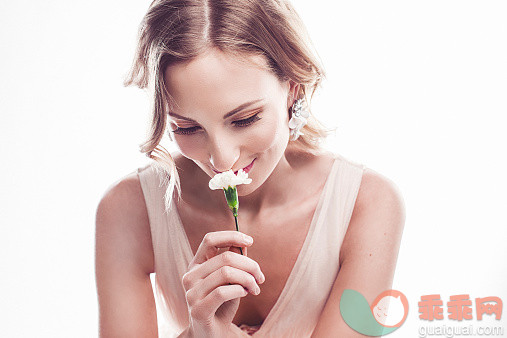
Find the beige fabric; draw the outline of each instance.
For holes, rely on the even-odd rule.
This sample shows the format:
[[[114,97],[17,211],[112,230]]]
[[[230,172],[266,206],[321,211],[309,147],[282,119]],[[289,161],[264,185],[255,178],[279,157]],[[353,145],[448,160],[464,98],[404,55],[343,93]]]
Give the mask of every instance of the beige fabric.
[[[253,333],[253,337],[309,337],[316,326],[339,270],[339,252],[350,220],[365,166],[351,161],[335,153],[335,159],[318,202],[307,236],[287,282],[277,301],[258,331]],[[165,187],[160,176],[151,164],[137,169],[146,203],[149,217],[155,258],[155,294],[159,316],[158,321],[160,337],[175,337],[188,326],[189,320],[184,291],[181,280],[193,256],[190,245],[173,200],[169,214],[164,211],[164,199]],[[249,328],[242,325],[243,330],[236,326],[238,332],[245,332]],[[254,332],[256,327],[249,330]]]

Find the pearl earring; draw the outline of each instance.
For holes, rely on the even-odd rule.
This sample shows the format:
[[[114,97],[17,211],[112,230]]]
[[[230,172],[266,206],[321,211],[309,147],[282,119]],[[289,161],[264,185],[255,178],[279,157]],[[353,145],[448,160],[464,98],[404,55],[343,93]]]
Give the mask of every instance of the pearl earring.
[[[307,119],[310,115],[308,110],[304,109],[304,104],[305,100],[303,98],[296,100],[293,104],[291,108],[292,112],[292,116],[289,122],[289,127],[292,141],[295,141],[301,135],[305,135],[299,131],[307,124]]]

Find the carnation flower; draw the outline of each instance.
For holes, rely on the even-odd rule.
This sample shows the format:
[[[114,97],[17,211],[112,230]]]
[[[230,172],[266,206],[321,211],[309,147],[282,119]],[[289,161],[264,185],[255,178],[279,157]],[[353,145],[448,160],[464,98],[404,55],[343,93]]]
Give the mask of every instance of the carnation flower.
[[[215,175],[209,182],[209,187],[213,190],[221,189],[226,189],[229,187],[234,187],[240,184],[248,184],[252,182],[252,179],[248,178],[248,173],[244,172],[241,168],[236,176],[232,170],[231,170]]]
[[[240,169],[237,175],[231,170],[215,175],[209,182],[209,188],[213,190],[223,189],[224,191],[227,203],[232,212],[235,219],[236,226],[236,230],[239,231],[237,219],[239,206],[239,202],[236,185],[243,184],[248,184],[252,182],[252,179],[248,178],[248,173],[244,172],[243,169]],[[241,247],[240,248],[241,255],[242,253],[243,255]]]

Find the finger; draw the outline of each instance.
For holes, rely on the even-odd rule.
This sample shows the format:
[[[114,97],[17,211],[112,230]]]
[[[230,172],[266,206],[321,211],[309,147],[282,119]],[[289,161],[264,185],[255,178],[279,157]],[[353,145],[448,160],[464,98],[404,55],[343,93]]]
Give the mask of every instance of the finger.
[[[260,288],[256,281],[254,276],[247,272],[236,268],[231,266],[226,265],[210,274],[200,282],[201,284],[201,289],[204,293],[203,295],[210,293],[214,289],[221,285],[236,284],[240,284],[252,294],[257,295],[260,293]]]
[[[241,285],[237,284],[227,285],[220,286],[215,289],[205,297],[199,305],[199,309],[210,309],[214,315],[218,308],[225,302],[234,299],[246,296],[248,293]]]
[[[227,251],[210,259],[204,263],[197,266],[186,274],[187,280],[191,281],[195,281],[194,284],[200,280],[205,278],[212,273],[224,266],[230,266],[245,271],[252,275],[259,284],[261,284],[265,281],[265,277],[261,270],[259,265],[257,262],[250,258],[232,251]],[[194,285],[188,285],[189,289]]]
[[[210,232],[205,235],[198,248],[196,254],[192,260],[191,265],[196,264],[201,264],[211,258],[215,257],[218,253],[218,248],[223,248],[229,246],[248,246],[252,244],[252,242],[248,242],[248,238],[252,238],[238,231],[217,231],[215,232]]]
[[[240,247],[233,246],[229,248],[228,251],[230,251],[243,255],[247,256],[246,255],[246,247],[241,247],[241,250]]]
[[[223,285],[236,284],[242,285],[247,290],[254,295],[258,295],[260,292],[260,288],[252,275],[242,270],[229,266],[223,266],[223,267],[215,271],[199,282],[193,289],[196,293],[192,292],[192,297],[196,297],[196,299],[202,299],[218,287]]]
[[[229,250],[230,248],[230,246],[226,246],[228,247],[220,248],[219,249],[217,252],[217,256],[218,255],[222,253]]]

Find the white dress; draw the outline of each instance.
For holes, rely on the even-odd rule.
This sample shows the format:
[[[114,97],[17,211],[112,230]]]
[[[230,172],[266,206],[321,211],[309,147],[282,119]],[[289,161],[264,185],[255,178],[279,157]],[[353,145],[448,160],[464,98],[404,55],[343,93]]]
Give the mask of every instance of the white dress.
[[[334,154],[335,160],[320,197],[304,243],[283,289],[278,299],[261,326],[234,325],[237,330],[246,332],[256,337],[310,337],[318,322],[339,270],[339,252],[352,214],[365,166],[351,161],[338,154]],[[160,337],[175,337],[189,325],[189,315],[185,299],[185,293],[181,280],[193,256],[190,244],[173,200],[170,213],[165,213],[164,196],[166,188],[156,170],[150,164],[137,169],[147,207],[153,244],[155,264],[155,298],[159,315],[158,324]]]

